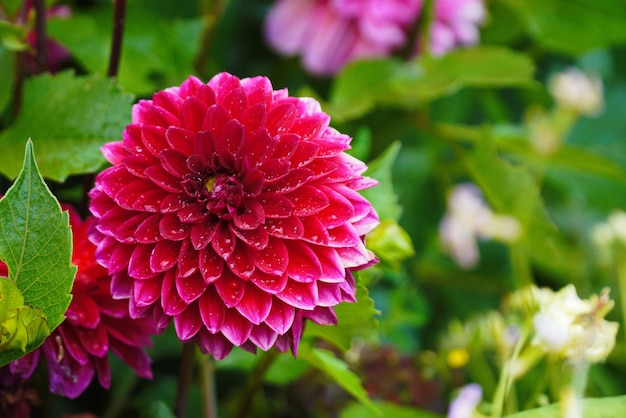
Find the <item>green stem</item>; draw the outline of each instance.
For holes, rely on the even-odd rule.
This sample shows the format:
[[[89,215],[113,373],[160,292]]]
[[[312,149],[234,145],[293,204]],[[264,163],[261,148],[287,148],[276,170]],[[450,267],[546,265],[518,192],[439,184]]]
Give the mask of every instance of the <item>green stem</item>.
[[[523,288],[532,284],[533,280],[530,261],[528,256],[528,252],[524,244],[524,238],[518,242],[511,244],[509,248],[510,258],[514,278],[516,282],[516,288],[519,289]]]
[[[174,415],[178,418],[184,418],[186,415],[188,402],[193,376],[195,356],[196,347],[195,343],[187,343],[183,345],[178,385],[174,409]]]
[[[261,356],[254,369],[249,377],[241,397],[238,411],[234,416],[237,418],[245,418],[248,416],[251,409],[254,397],[257,392],[261,387],[263,382],[263,377],[280,353],[276,349],[272,349]]]
[[[491,415],[494,417],[502,417],[504,406],[511,389],[514,379],[512,367],[519,357],[521,351],[528,337],[528,331],[524,329],[515,347],[511,357],[503,366],[499,381],[494,396],[492,403],[492,411]]]
[[[217,399],[215,381],[215,363],[209,356],[201,355],[198,362],[199,367],[201,395],[204,414],[204,418],[217,418]]]
[[[617,273],[619,294],[621,310],[622,311],[623,323],[626,324],[626,259],[621,258],[617,262]],[[626,340],[626,332],[623,330],[624,337]]]

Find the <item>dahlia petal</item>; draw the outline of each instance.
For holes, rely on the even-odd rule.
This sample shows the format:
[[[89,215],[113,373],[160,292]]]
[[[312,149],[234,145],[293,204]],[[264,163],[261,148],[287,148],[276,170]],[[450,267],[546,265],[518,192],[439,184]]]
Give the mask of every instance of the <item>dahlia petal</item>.
[[[285,288],[279,293],[275,295],[282,300],[282,301],[299,309],[308,310],[314,309],[317,304],[319,295],[317,285],[315,282],[306,283],[293,280],[289,280]]]
[[[187,157],[183,153],[176,149],[169,148],[164,150],[159,154],[159,158],[163,169],[173,176],[177,178],[183,178],[183,176],[189,172],[186,162]]]
[[[75,328],[71,326],[66,326],[62,325],[57,328],[62,340],[64,348],[66,349],[70,356],[71,356],[81,365],[87,365],[89,361],[89,354],[80,342],[79,338],[74,330]]]
[[[191,200],[182,194],[170,194],[163,198],[160,206],[159,211],[164,214],[174,213],[179,211],[191,204]]]
[[[130,210],[152,212],[158,212],[162,201],[167,195],[167,193],[164,189],[155,188],[153,184],[146,180],[136,180],[121,189],[116,195],[115,200],[122,208]]]
[[[337,248],[337,252],[340,257],[343,261],[344,267],[349,268],[359,268],[359,267],[368,265],[377,258],[367,249],[360,239],[358,245],[353,247]]]
[[[270,218],[266,219],[265,225],[267,233],[277,238],[294,239],[302,239],[304,232],[304,227],[299,217],[293,215],[286,218],[276,219]]]
[[[231,90],[224,95],[218,98],[218,103],[222,106],[228,111],[232,118],[239,118],[243,111],[248,108],[247,96],[243,88],[239,87]]]
[[[97,357],[105,356],[109,348],[109,340],[108,335],[104,327],[97,327],[93,329],[89,329],[82,327],[75,327],[76,334],[84,349],[90,354]]]
[[[217,98],[221,97],[225,95],[230,91],[237,88],[241,87],[241,81],[237,77],[230,74],[226,72],[221,73],[217,74],[207,83],[215,92]]]
[[[248,99],[249,106],[252,107],[258,104],[263,104],[267,107],[269,107],[272,101],[273,91],[270,80],[267,77],[258,76],[247,78],[241,80],[241,86],[245,89]]]
[[[153,214],[143,217],[144,220],[135,228],[134,234],[134,238],[138,243],[145,244],[152,244],[158,242],[163,238],[159,232],[159,223],[161,218],[161,214]]]
[[[346,302],[352,303],[357,302],[356,296],[356,285],[354,277],[352,273],[348,270],[346,273],[346,278],[343,282],[339,283],[339,285],[342,291],[343,299]]]
[[[288,102],[280,103],[276,105],[267,113],[265,126],[272,137],[274,136],[288,131],[293,125],[296,119],[296,109],[294,105]]]
[[[144,174],[156,185],[167,191],[174,193],[178,193],[183,192],[180,182],[180,180],[168,173],[162,166],[158,165],[152,165],[144,170]]]
[[[181,116],[181,123],[182,127],[196,133],[201,130],[203,118],[208,106],[202,101],[193,96],[186,99],[182,105],[180,114]]]
[[[130,258],[128,265],[128,275],[136,279],[147,279],[156,276],[158,273],[151,270],[150,261],[153,246],[149,245],[136,245]]]
[[[105,194],[114,199],[119,191],[121,189],[136,179],[136,177],[129,173],[124,166],[114,166],[101,171],[96,177],[96,181],[99,185],[100,188]]]
[[[285,218],[290,216],[294,208],[294,204],[286,197],[280,194],[272,192],[265,192],[258,197],[257,199],[263,207],[266,218]]]
[[[242,203],[234,214],[233,221],[236,227],[243,230],[252,230],[258,228],[265,219],[264,209],[262,204],[255,200],[247,199],[242,202]]]
[[[102,154],[105,158],[114,165],[121,164],[124,159],[130,155],[130,153],[124,146],[122,142],[118,141],[105,144],[101,147]]]
[[[130,259],[136,247],[130,245],[122,244],[118,244],[114,247],[109,259],[106,267],[107,267],[110,275],[113,275],[126,269],[129,265]]]
[[[287,274],[277,275],[273,275],[265,273],[261,271],[257,270],[250,278],[251,282],[255,284],[259,288],[269,294],[275,294],[281,292],[285,287],[288,281],[288,277]]]
[[[238,240],[234,250],[226,259],[227,265],[234,274],[241,278],[249,278],[253,273],[255,269],[254,254],[245,244]]]
[[[234,251],[236,243],[236,238],[233,232],[229,228],[225,222],[221,222],[216,229],[216,234],[213,240],[211,241],[212,247],[217,254],[221,257],[225,259]]]
[[[303,141],[299,143],[298,147],[290,159],[292,167],[297,168],[305,166],[314,161],[318,154],[319,147],[316,143],[312,142],[303,142]],[[313,170],[317,175],[319,172],[311,167],[307,167]],[[327,166],[326,162],[322,162],[322,165]]]
[[[194,301],[200,297],[207,287],[207,285],[203,278],[199,272],[198,272],[187,277],[177,276],[175,280],[177,292],[186,303],[190,304]]]
[[[154,278],[142,280],[135,280],[133,284],[133,299],[137,307],[141,308],[150,306],[157,301],[160,296],[162,283],[160,277],[154,277]]]
[[[134,280],[130,277],[124,272],[119,272],[121,273],[112,274],[111,279],[111,291],[113,299],[125,299],[130,298],[132,292]]]
[[[278,181],[284,177],[289,173],[289,161],[285,159],[272,159],[267,159],[259,163],[257,166],[265,175],[265,181],[269,183]]]
[[[189,240],[182,240],[181,247],[178,256],[177,277],[186,277],[192,274],[198,270],[199,260],[198,252],[193,249],[191,245]]]
[[[139,124],[133,123],[134,124],[127,125],[126,129],[122,133],[122,146],[133,155],[138,155],[144,153],[144,146],[141,137],[141,128]]]
[[[299,310],[296,313],[294,320],[293,325],[289,333],[286,334],[289,345],[294,356],[297,356],[297,353],[300,340],[302,336],[304,326],[303,312]]]
[[[327,195],[316,187],[308,185],[303,185],[303,186],[287,195],[289,199],[294,205],[294,214],[298,216],[309,216],[317,213],[329,206],[330,200]]]
[[[108,358],[107,356],[102,356],[104,357],[95,358],[94,361],[95,370],[98,377],[98,380],[101,386],[106,389],[110,389],[111,377],[111,373]]]
[[[168,240],[179,241],[184,239],[188,237],[191,229],[191,225],[183,223],[177,216],[169,214],[162,216],[159,225],[159,231],[162,236]]]
[[[150,379],[153,377],[150,364],[151,362],[147,354],[140,348],[122,344],[114,339],[111,339],[111,350],[135,371],[142,378]]]
[[[186,99],[196,95],[198,90],[204,83],[195,76],[190,76],[184,81],[178,89],[177,93],[181,98]]]
[[[165,133],[165,138],[170,148],[179,152],[185,155],[191,155],[193,152],[193,142],[196,135],[189,130],[174,126],[170,126]]]
[[[219,137],[224,126],[232,119],[230,115],[227,110],[223,107],[219,105],[212,105],[206,110],[204,117],[201,131],[210,131],[217,137]]]
[[[336,227],[328,229],[329,239],[328,245],[331,247],[350,247],[358,245],[360,241],[360,238],[355,228],[350,223],[346,223]]]
[[[154,245],[150,257],[150,267],[153,272],[162,272],[171,269],[177,262],[181,246],[180,242],[165,240],[161,240]]]
[[[351,138],[347,135],[337,133],[333,128],[327,128],[325,133],[325,135],[317,137],[319,138],[316,142],[319,146],[318,157],[330,157],[341,153],[350,148],[349,142],[350,144]]]
[[[247,193],[252,196],[257,196],[262,193],[263,189],[264,179],[264,174],[259,170],[255,168],[246,171],[242,178],[242,184]]]
[[[202,223],[193,224],[190,234],[190,239],[194,249],[201,250],[205,248],[210,242],[213,238],[215,234],[216,229],[215,224],[207,222],[200,222]]]
[[[267,155],[271,155],[276,143],[269,135],[266,129],[260,128],[245,135],[241,147],[240,154],[244,156],[245,160],[249,163],[249,166],[254,167],[265,161]]]
[[[272,184],[267,188],[270,190],[278,193],[285,194],[297,189],[306,183],[314,176],[314,171],[304,167],[291,170],[284,176],[274,182],[270,179],[266,178],[266,182]]]
[[[225,307],[220,297],[213,286],[209,286],[203,294],[202,294],[198,300],[198,307],[200,312],[200,316],[206,328],[210,333],[214,334],[221,329],[224,321],[225,313]]]
[[[242,316],[234,309],[228,309],[225,314],[224,322],[222,327],[221,332],[234,346],[241,346],[248,338],[253,326],[254,325]]]
[[[146,107],[143,113],[143,118],[139,118],[141,120],[137,120],[138,118],[132,118],[137,122],[142,123],[147,126],[161,127],[180,126],[180,120],[175,115],[160,107],[152,105],[153,106]],[[142,104],[140,101],[140,105]]]
[[[219,279],[214,282],[218,294],[227,308],[233,308],[240,302],[243,297],[245,290],[245,281],[226,270],[224,275]]]
[[[128,172],[137,177],[141,178],[145,178],[144,170],[149,167],[154,163],[154,160],[145,155],[130,155],[123,159],[121,163],[128,171]]]
[[[290,349],[290,346],[289,339],[288,335],[278,335],[276,340],[273,346],[281,352],[284,353]]]
[[[318,113],[308,116],[302,116],[298,117],[289,131],[300,136],[303,141],[307,141],[318,136],[323,129],[327,127],[330,121],[330,117],[324,113]]]
[[[322,325],[335,325],[337,322],[337,317],[333,309],[328,307],[319,306],[311,311],[307,311],[303,312],[303,317],[312,321],[317,324]]]
[[[261,250],[265,248],[268,244],[269,240],[269,236],[266,228],[262,227],[257,228],[253,230],[242,230],[231,226],[231,230],[242,242],[256,250]],[[266,224],[267,226],[267,219]]]
[[[124,222],[120,226],[119,222],[115,231],[115,235],[118,240],[125,243],[131,243],[135,242],[135,235],[137,228],[151,215],[144,213],[140,213],[129,218]],[[111,226],[106,227],[106,221],[111,219],[107,218],[103,218],[104,222],[99,223],[97,227],[102,231],[103,233],[105,229],[111,229]]]
[[[92,329],[98,326],[100,322],[100,312],[98,304],[94,300],[93,298],[88,295],[84,295],[83,297],[77,298],[73,298],[70,306],[66,312],[66,317],[72,324],[79,325]]]
[[[214,90],[209,86],[203,83],[203,84],[199,86],[196,93],[198,99],[202,100],[208,107],[216,103],[216,98]]]
[[[207,247],[199,252],[199,263],[200,271],[205,282],[208,283],[214,282],[216,280],[221,277],[224,267],[224,260],[216,254],[216,252],[211,248]]]
[[[253,324],[258,325],[264,321],[265,321],[270,312],[273,298],[271,295],[265,292],[252,283],[248,282],[242,299],[236,306],[237,311],[245,318]]]
[[[272,158],[284,158],[289,159],[293,155],[297,148],[300,141],[301,140],[299,136],[291,133],[280,135],[275,148],[272,154]]]
[[[187,306],[187,305],[177,292],[175,281],[175,274],[174,270],[169,270],[163,274],[163,281],[161,291],[161,303],[164,313],[169,316],[174,316],[180,314]]]
[[[178,95],[168,91],[164,90],[153,94],[152,100],[154,105],[164,109],[173,114],[179,113],[183,102],[183,99]]]
[[[316,255],[319,260],[322,267],[322,273],[319,279],[320,282],[331,283],[341,283],[345,278],[346,272],[341,259],[337,253],[336,249],[332,248],[319,246],[315,250]]]
[[[249,338],[253,343],[264,351],[268,351],[274,344],[278,336],[278,334],[274,331],[264,324],[259,324],[261,325],[254,326],[250,334]]]
[[[199,203],[192,203],[194,202],[188,204],[177,212],[177,216],[180,221],[181,222],[189,224],[190,223],[196,223],[206,218],[207,214],[205,210]],[[171,221],[172,223],[175,221]]]
[[[333,183],[337,182],[346,181],[345,177],[337,178],[336,174],[340,169],[339,165],[335,163],[330,159],[314,159],[311,161],[306,163],[305,166],[314,172],[316,176],[311,180],[323,179],[324,183]],[[351,174],[348,179],[354,178]]]
[[[82,367],[71,356],[66,356],[57,362],[58,355],[51,344],[44,343],[43,348],[47,361],[49,381],[49,389],[51,393],[61,395],[71,399],[78,397],[87,387],[91,381],[95,372],[94,368],[90,367]]]
[[[233,349],[233,344],[229,341],[221,334],[217,334],[213,335],[206,332],[200,332],[196,340],[201,350],[206,353],[210,353],[215,360],[220,360],[226,357]]]
[[[176,333],[181,341],[186,342],[193,338],[199,331],[202,325],[202,320],[199,314],[197,304],[194,303],[190,305],[182,312],[178,315],[174,317],[174,322]]]
[[[216,152],[216,146],[217,142],[215,137],[211,131],[203,131],[198,133],[194,142],[194,154],[189,158],[198,156],[198,167],[196,167],[195,172],[201,173],[203,169],[204,163],[206,161],[210,161],[213,157]]]
[[[127,221],[131,217],[132,212],[126,210],[119,207],[114,207],[105,213],[96,227],[98,231],[105,235],[115,237],[120,225]]]
[[[314,282],[320,277],[322,270],[321,264],[315,253],[307,243],[303,243],[300,241],[291,241],[287,247],[288,251],[288,262],[287,273],[289,277],[296,281],[306,283]]]
[[[343,301],[341,289],[338,284],[334,284],[325,283],[321,281],[317,283],[318,287],[318,292],[319,296],[318,301],[318,306],[327,307],[332,307],[337,305]]]
[[[329,187],[321,186],[321,190],[328,196],[330,203],[328,206],[316,214],[316,217],[328,228],[333,228],[346,223],[354,215],[354,210],[350,201]]]
[[[142,141],[151,154],[157,157],[161,151],[165,149],[169,148],[165,136],[166,128],[160,126],[146,125],[142,125],[141,128],[141,133]]]
[[[280,239],[269,237],[268,245],[263,249],[255,252],[254,260],[257,267],[263,272],[275,275],[280,275],[286,271],[289,261],[289,254],[285,243]]]
[[[89,206],[91,213],[95,216],[99,218],[103,216],[107,212],[116,206],[115,202],[106,194],[100,190],[95,188],[89,193],[89,197],[91,198]]]
[[[248,132],[252,132],[259,128],[264,124],[266,116],[266,107],[265,103],[257,103],[244,111],[239,118],[240,123],[246,127]]]

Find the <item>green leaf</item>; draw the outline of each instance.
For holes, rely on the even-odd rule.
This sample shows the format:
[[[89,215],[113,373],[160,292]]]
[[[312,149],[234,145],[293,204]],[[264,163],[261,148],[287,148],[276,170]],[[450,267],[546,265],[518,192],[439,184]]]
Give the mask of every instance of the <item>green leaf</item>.
[[[361,384],[359,377],[350,370],[345,362],[335,357],[333,353],[326,350],[314,348],[306,344],[301,344],[299,350],[298,356],[308,362],[314,367],[328,375],[336,383],[353,396],[373,413],[378,417],[382,416],[379,410],[369,397],[366,391]]]
[[[45,326],[32,314],[42,311],[50,331],[54,330],[63,320],[71,299],[70,294],[77,267],[71,265],[72,247],[71,231],[67,212],[61,212],[59,204],[49,190],[38,171],[32,148],[32,142],[27,141],[23,168],[15,182],[0,201],[0,259],[8,265],[9,277],[23,295],[23,306],[32,308],[33,312],[21,312],[18,318],[21,322],[18,327],[24,326],[24,330],[28,333],[27,338],[36,337],[34,341],[28,341],[26,350],[31,351],[44,342]],[[0,355],[0,366],[23,355],[24,351],[20,347],[3,351]]]
[[[358,285],[356,295],[357,303],[343,303],[333,308],[338,319],[337,325],[329,326],[324,326],[313,323],[308,323],[305,332],[305,336],[310,337],[319,337],[333,344],[344,351],[347,351],[351,346],[353,338],[363,334],[376,328],[378,324],[376,317],[379,313],[374,307],[374,302],[369,296],[368,289],[361,285]]]
[[[0,115],[10,101],[12,97],[15,79],[15,70],[14,66],[15,62],[15,54],[0,44],[0,80],[4,80],[0,85]]]
[[[377,186],[361,191],[362,195],[373,205],[381,219],[392,219],[397,221],[401,215],[401,209],[398,203],[398,197],[393,190],[392,177],[392,173],[393,167],[401,148],[401,143],[397,141],[388,146],[382,154],[368,164],[368,169],[365,174],[381,182]]]
[[[19,25],[5,21],[0,21],[0,39],[2,46],[11,51],[24,51],[30,49],[30,46],[26,40],[26,29],[23,25]]]
[[[142,412],[140,416],[142,418],[175,418],[175,416],[168,407],[163,401],[152,401],[146,408],[142,408]]]
[[[582,416],[586,418],[622,418],[626,416],[626,396],[618,396],[616,397],[594,398],[590,398],[582,400]],[[525,411],[516,414],[508,415],[507,418],[558,418],[562,417],[559,404],[554,404],[549,406]]]
[[[99,148],[106,142],[120,139],[124,127],[130,122],[132,96],[119,90],[112,81],[97,75],[78,77],[67,71],[54,75],[44,75],[28,80],[24,87],[24,96],[20,114],[14,123],[0,135],[0,171],[7,176],[12,178],[16,176],[20,169],[19,163],[26,140],[30,136],[37,147],[39,157],[37,163],[42,176],[62,182],[70,175],[95,172],[106,162]]]
[[[415,251],[410,237],[406,231],[393,219],[384,219],[378,227],[368,234],[367,239],[367,247],[371,250],[383,261],[390,264],[395,268],[399,268],[400,263],[404,260],[414,255]]]
[[[354,403],[342,411],[340,418],[376,418],[382,415],[382,416],[392,418],[440,418],[443,416],[412,408],[390,403],[375,403],[379,410],[380,414],[372,412],[372,410],[361,404]]]
[[[174,17],[164,17],[134,2],[129,2],[127,10],[123,49],[117,78],[119,83],[126,90],[138,95],[150,95],[157,90],[179,84],[191,74],[195,73],[194,61],[200,48],[204,22],[201,18],[184,20]],[[49,21],[49,33],[73,53],[79,62],[91,72],[102,72],[107,68],[110,51],[110,41],[113,11],[111,2],[97,7],[93,7],[83,12],[77,12],[69,19]]]
[[[537,42],[547,48],[568,54],[577,55],[595,48],[603,48],[626,42],[626,31],[623,26],[626,19],[626,8],[623,1],[607,0],[506,0],[525,22],[528,30]]]

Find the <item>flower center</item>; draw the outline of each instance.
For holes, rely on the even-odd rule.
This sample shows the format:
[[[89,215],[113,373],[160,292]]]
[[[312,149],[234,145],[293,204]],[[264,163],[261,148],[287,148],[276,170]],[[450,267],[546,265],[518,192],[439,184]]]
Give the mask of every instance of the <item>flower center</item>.
[[[210,194],[213,190],[216,182],[216,177],[214,176],[208,176],[204,181],[204,187]]]

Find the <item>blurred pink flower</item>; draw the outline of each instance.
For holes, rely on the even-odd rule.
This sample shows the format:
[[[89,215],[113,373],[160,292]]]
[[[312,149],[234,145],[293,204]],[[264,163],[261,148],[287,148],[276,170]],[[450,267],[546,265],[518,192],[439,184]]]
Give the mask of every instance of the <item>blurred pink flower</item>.
[[[407,38],[407,31],[416,18],[421,4],[421,0],[278,0],[268,13],[265,26],[265,35],[271,47],[285,55],[301,55],[303,66],[313,74],[330,75],[336,73],[348,62],[361,58],[387,56],[394,50],[403,46]]]
[[[152,100],[141,100],[133,109],[133,123],[124,130],[123,141],[106,144],[102,150],[113,166],[99,174],[91,194],[91,210],[98,219],[92,239],[98,245],[97,258],[113,276],[112,290],[115,298],[129,298],[133,318],[152,312],[164,327],[172,317],[177,334],[182,341],[196,340],[202,350],[221,360],[237,345],[253,352],[258,348],[297,351],[305,318],[320,324],[332,324],[337,321],[332,307],[344,301],[355,301],[355,284],[351,270],[362,268],[377,261],[363,244],[363,237],[378,224],[378,217],[370,204],[357,191],[376,184],[361,175],[367,166],[344,152],[352,139],[329,127],[329,118],[314,99],[289,97],[286,90],[275,91],[266,77],[240,78],[222,72],[205,84],[192,76],[181,85],[154,94]]]
[[[485,8],[482,0],[435,0],[435,18],[432,24],[430,46],[432,53],[436,55],[441,55],[458,46],[465,45],[472,45],[478,43],[479,39],[479,32],[478,27],[484,20],[486,16]]]
[[[72,262],[78,266],[78,271],[72,290],[72,301],[66,313],[66,320],[52,332],[41,347],[4,367],[9,369],[11,374],[26,379],[32,375],[41,357],[47,362],[50,392],[72,398],[79,396],[87,387],[96,373],[102,387],[109,388],[111,379],[108,358],[109,350],[116,354],[140,376],[146,378],[152,378],[150,360],[141,347],[150,345],[150,335],[156,333],[156,327],[151,319],[132,320],[128,313],[128,303],[112,299],[110,288],[111,279],[106,270],[95,262],[94,256],[95,246],[88,240],[87,233],[95,219],[91,218],[83,222],[73,208],[65,206],[69,213],[73,236],[73,253]],[[6,272],[6,265],[0,262],[2,271]]]

